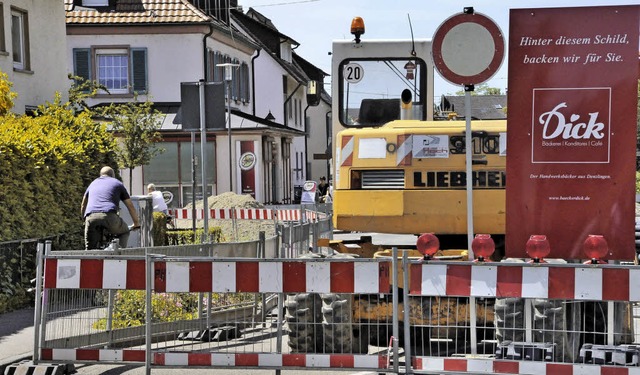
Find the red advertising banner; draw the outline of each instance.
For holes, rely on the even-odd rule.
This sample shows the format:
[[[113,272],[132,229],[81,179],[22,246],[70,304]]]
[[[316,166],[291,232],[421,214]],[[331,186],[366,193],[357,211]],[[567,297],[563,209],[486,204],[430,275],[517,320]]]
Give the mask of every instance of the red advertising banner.
[[[256,181],[255,170],[257,159],[255,152],[255,148],[254,141],[240,141],[240,158],[239,160],[241,187],[242,194],[248,194],[255,198],[256,188]]]
[[[635,171],[639,36],[640,6],[588,7],[535,9],[514,9],[510,10],[507,155],[506,252],[508,257],[527,257],[525,245],[531,235],[546,235],[552,248],[548,258],[585,259],[583,244],[589,234],[603,235],[609,245],[607,260],[632,259],[635,255],[634,228],[635,206]]]

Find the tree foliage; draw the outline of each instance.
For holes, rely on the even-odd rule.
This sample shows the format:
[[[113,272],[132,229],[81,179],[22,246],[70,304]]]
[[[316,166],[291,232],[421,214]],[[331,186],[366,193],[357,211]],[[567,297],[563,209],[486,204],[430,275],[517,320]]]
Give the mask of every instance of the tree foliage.
[[[69,101],[77,112],[87,111],[90,112],[92,108],[86,103],[87,99],[95,97],[100,91],[108,92],[108,89],[104,86],[95,81],[86,80],[85,78],[69,74],[68,78],[73,81],[69,91]]]
[[[130,181],[129,191],[131,191],[132,171],[136,167],[148,164],[154,156],[163,151],[156,145],[162,138],[159,132],[162,124],[162,114],[153,108],[151,101],[139,102],[136,95],[133,102],[121,103],[113,103],[95,111],[102,116],[109,127],[119,137],[119,146],[116,150],[118,163],[121,167],[129,169]]]
[[[0,116],[3,116],[9,113],[9,112],[13,107],[13,99],[18,95],[11,91],[12,83],[8,80],[8,76],[3,72],[0,71]]]

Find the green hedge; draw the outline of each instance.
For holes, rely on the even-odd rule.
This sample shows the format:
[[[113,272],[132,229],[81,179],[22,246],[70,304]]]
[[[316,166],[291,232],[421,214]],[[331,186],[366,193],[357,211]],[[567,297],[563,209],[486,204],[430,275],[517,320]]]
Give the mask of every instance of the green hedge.
[[[183,320],[192,320],[198,318],[198,293],[153,293],[151,307],[153,322],[169,322]],[[146,313],[145,306],[146,300],[145,291],[124,290],[116,292],[115,296],[113,312],[112,329],[140,326],[146,323]],[[257,301],[254,293],[211,293],[211,306],[217,308],[242,303]],[[101,330],[106,329],[106,318],[102,318],[93,323],[93,328]],[[102,303],[106,303],[106,292]],[[204,298],[205,308],[208,300]]]
[[[115,155],[116,144],[114,136],[102,125],[95,122],[87,112],[76,113],[74,104],[62,102],[58,94],[53,102],[39,107],[35,118],[10,112],[12,95],[10,91],[11,85],[0,71],[0,203],[0,274],[0,313],[23,307],[32,303],[33,293],[26,291],[31,287],[30,280],[35,277],[35,243],[39,240],[52,239],[54,249],[83,249],[83,223],[80,211],[80,205],[84,191],[91,181],[97,177],[102,166],[109,165],[118,170]],[[34,245],[27,248],[23,247],[26,242]]]
[[[195,238],[192,229],[173,229],[167,230],[167,235],[168,245],[184,245],[201,243],[201,239],[203,234],[204,228],[196,229]],[[209,228],[209,236],[210,242],[215,243],[223,242],[223,238],[222,229],[218,227]]]
[[[18,116],[11,114],[0,116],[0,203],[0,218],[3,224],[0,228],[0,242],[28,238],[39,238],[66,233],[76,233],[82,226],[80,205],[84,191],[90,182],[97,177],[102,166],[109,165],[118,170],[115,160],[115,140],[103,125],[96,124],[87,114],[81,113],[77,115],[65,105],[57,101],[45,107],[40,107],[38,117]]]
[[[34,304],[34,293],[27,290],[31,287],[35,287],[29,281],[35,277],[36,257],[37,241],[33,240],[29,241],[20,241],[0,243],[0,314]]]
[[[174,246],[200,243],[204,228],[197,228],[196,230],[195,237],[192,229],[167,229],[167,220],[168,216],[160,212],[153,212],[153,223],[152,236],[154,246],[165,246],[170,245]],[[210,242],[215,243],[223,242],[223,238],[222,229],[219,227],[211,227],[209,230],[209,236]]]

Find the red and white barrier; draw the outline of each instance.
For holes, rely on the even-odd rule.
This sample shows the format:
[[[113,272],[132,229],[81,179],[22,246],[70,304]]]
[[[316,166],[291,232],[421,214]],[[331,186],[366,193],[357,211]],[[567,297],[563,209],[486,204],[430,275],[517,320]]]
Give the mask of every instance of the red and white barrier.
[[[363,293],[368,294],[387,293],[389,289],[389,262],[326,261],[322,262],[296,260],[292,261],[263,262],[255,261],[240,262],[204,261],[182,262],[169,262],[159,261],[154,263],[154,291],[159,292],[253,292],[260,293],[267,292],[290,293],[308,292],[323,293]],[[145,289],[145,260],[82,259],[47,259],[45,265],[45,288],[92,289]]]
[[[219,352],[213,353],[161,352],[152,354],[152,364],[159,366],[208,366],[231,367],[276,367],[280,368],[295,367],[324,368],[370,369],[386,368],[387,356],[373,355],[331,354],[294,354],[272,353],[223,353]],[[41,349],[41,359],[48,361],[81,361],[110,363],[119,362],[145,362],[145,350],[137,349]]]
[[[355,140],[352,135],[342,135],[342,142],[341,149],[339,149],[340,155],[339,159],[340,161],[340,166],[351,166],[353,163],[353,156]]]
[[[301,218],[301,214],[300,210],[294,209],[284,209],[280,210],[276,210],[276,216],[278,220],[283,221],[300,221]]]
[[[386,367],[386,357],[377,355],[330,354],[292,354],[270,353],[160,353],[154,353],[153,361],[154,365],[161,366],[212,366],[235,367],[252,367],[267,368],[271,367],[280,368],[295,367],[322,368],[377,369]]]
[[[640,269],[625,267],[581,266],[576,267],[532,266],[527,265],[511,266],[487,263],[483,264],[440,264],[434,262],[427,264],[411,264],[410,294],[432,296],[495,297],[547,298],[552,299],[626,301],[640,301]]]
[[[264,209],[235,209],[235,215],[236,219],[245,220],[273,220],[274,218],[272,210]]]
[[[144,290],[146,285],[145,275],[146,271],[146,265],[145,260],[111,259],[46,259],[45,266],[44,289],[111,289]]]
[[[516,361],[488,359],[447,358],[437,357],[415,357],[412,362],[414,370],[428,371],[433,372],[444,371],[455,373],[488,374],[514,374],[547,375],[567,374],[582,375],[640,375],[640,368],[583,364],[576,364],[556,363],[529,361]]]
[[[480,265],[476,264],[429,264],[411,264],[410,294],[427,296],[498,297],[540,298],[578,300],[640,301],[640,290],[632,286],[640,285],[640,269],[617,267],[610,268],[585,266],[569,267]],[[388,276],[389,263],[381,262],[326,261],[322,262],[296,260],[267,262],[215,262],[211,261],[179,262],[155,262],[155,290],[165,292],[311,292],[378,293],[389,285]],[[44,288],[95,289],[145,289],[145,261],[126,259],[46,259]]]
[[[266,209],[209,209],[209,219],[231,219],[235,218],[240,219],[267,220],[273,220],[273,214],[272,210]],[[193,209],[171,209],[168,214],[177,219],[193,219]],[[204,209],[195,209],[196,219],[200,220],[204,218]]]
[[[50,361],[79,361],[102,362],[145,362],[146,358],[144,349],[52,349],[44,348],[40,350],[40,356],[41,360]]]
[[[154,290],[160,292],[247,292],[264,293],[268,292],[285,293],[383,293],[389,291],[388,268],[390,263],[378,262],[328,262],[280,261],[278,262],[158,262],[155,269]]]
[[[281,221],[300,221],[302,217],[301,209],[244,209],[237,208],[235,209],[209,209],[209,219],[226,219],[249,220],[273,220],[276,218]],[[187,219],[192,220],[194,211],[191,209],[171,209],[168,214],[177,219]],[[326,214],[310,210],[306,210],[305,214],[308,219],[313,220],[326,218]],[[195,209],[196,220],[202,220],[204,217],[205,209]]]

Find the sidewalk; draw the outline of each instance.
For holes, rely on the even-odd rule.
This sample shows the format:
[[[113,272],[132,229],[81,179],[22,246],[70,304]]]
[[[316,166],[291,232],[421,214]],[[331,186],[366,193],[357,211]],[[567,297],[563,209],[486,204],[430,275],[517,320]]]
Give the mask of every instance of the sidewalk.
[[[4,374],[4,368],[8,365],[24,359],[31,359],[33,352],[33,348],[34,330],[33,326],[34,318],[34,308],[26,308],[21,310],[0,314],[0,374]]]

